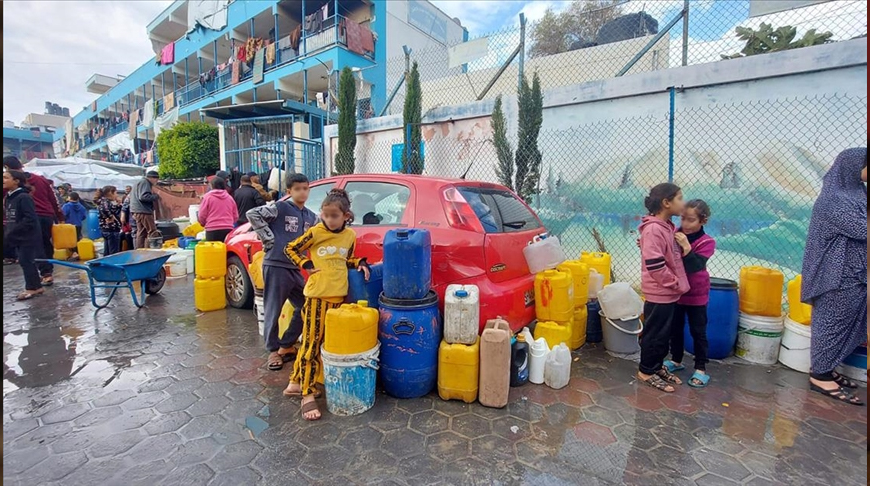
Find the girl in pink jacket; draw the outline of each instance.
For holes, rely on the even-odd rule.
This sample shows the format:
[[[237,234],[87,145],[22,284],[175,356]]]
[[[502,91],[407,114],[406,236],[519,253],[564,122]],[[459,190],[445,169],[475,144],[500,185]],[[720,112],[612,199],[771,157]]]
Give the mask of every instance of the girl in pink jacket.
[[[664,367],[663,362],[668,353],[674,315],[678,299],[690,289],[682,259],[682,250],[675,238],[675,227],[670,218],[682,214],[685,206],[680,187],[670,183],[664,183],[653,187],[645,202],[649,215],[644,217],[640,226],[640,240],[642,263],[641,289],[645,297],[644,310],[644,327],[641,342],[641,356],[638,377],[642,382],[660,390],[670,393],[676,391],[672,384],[682,384],[681,380]]]
[[[206,241],[218,241],[223,242],[232,230],[238,218],[238,211],[235,200],[228,194],[226,182],[222,178],[216,177],[211,181],[211,190],[203,196],[198,214],[198,221],[206,229]]]

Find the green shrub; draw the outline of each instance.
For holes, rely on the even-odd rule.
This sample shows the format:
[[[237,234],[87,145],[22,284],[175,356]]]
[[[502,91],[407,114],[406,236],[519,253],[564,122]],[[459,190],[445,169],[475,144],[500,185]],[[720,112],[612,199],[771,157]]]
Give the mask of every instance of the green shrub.
[[[220,153],[218,129],[203,122],[183,122],[170,129],[161,132],[157,138],[157,145],[159,164],[159,171],[161,179],[177,179],[201,177],[213,174],[220,168]]]

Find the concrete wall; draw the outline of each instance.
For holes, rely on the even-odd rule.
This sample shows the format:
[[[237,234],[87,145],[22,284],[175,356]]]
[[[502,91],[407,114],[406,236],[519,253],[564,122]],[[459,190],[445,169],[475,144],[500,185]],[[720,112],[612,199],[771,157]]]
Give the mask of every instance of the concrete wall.
[[[31,126],[38,126],[58,128],[62,128],[69,118],[68,117],[44,114],[32,113],[25,116],[24,124]]]
[[[637,187],[667,179],[669,86],[684,88],[674,96],[677,109],[676,152],[677,180],[706,177],[717,180],[725,164],[732,161],[747,161],[746,177],[769,179],[776,173],[807,164],[822,167],[831,162],[840,148],[866,144],[866,127],[863,133],[842,133],[836,122],[849,110],[866,114],[867,44],[862,38],[855,40],[740,59],[647,72],[546,90],[542,133],[539,144],[544,157],[544,169],[555,167],[573,179],[592,178],[601,185],[615,187],[627,169],[633,170]],[[495,152],[490,142],[492,131],[490,121],[492,100],[434,108],[425,114],[426,174],[458,177],[473,163],[470,178],[494,181]],[[363,121],[358,127],[357,172],[390,172],[390,145],[403,141],[401,114]],[[505,97],[509,136],[515,137],[517,126],[516,97]],[[863,106],[844,106],[823,99],[832,95],[863,97]],[[792,140],[837,140],[819,150],[795,145]],[[330,126],[325,131],[329,161],[335,148],[338,127]],[[795,182],[794,187],[818,187],[820,178]],[[788,103],[788,99],[808,100],[803,104]]]

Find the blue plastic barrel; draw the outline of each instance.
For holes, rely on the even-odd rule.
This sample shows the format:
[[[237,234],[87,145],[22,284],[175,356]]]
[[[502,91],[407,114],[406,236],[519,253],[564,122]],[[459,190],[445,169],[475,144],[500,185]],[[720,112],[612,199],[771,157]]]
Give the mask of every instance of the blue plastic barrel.
[[[399,300],[386,297],[385,293],[380,296],[379,313],[380,367],[379,376],[382,386],[387,393],[397,398],[414,398],[426,395],[435,387],[437,378],[438,350],[442,335],[442,323],[438,308],[438,296],[431,290],[425,298],[413,300]]]
[[[379,344],[372,349],[359,354],[345,355],[333,354],[322,349],[321,358],[323,363],[324,385],[326,392],[327,409],[334,415],[347,416],[360,414],[368,410],[374,405],[376,388],[379,348]]]
[[[383,264],[374,264],[370,266],[371,275],[367,283],[362,272],[352,270],[348,271],[348,294],[345,301],[349,303],[356,303],[360,301],[366,301],[368,306],[375,309],[379,308],[379,299],[380,295],[383,291]]]
[[[424,299],[431,289],[431,237],[429,231],[422,229],[402,228],[388,231],[385,237],[383,251],[384,258],[383,279],[384,295],[390,299]]]
[[[596,300],[591,300],[587,302],[587,314],[586,337],[586,342],[591,343],[599,343],[603,341],[603,333],[599,313],[601,309],[599,302]]]
[[[98,210],[94,209],[89,209],[87,215],[87,237],[92,240],[100,239],[102,236],[99,225],[99,214]]]
[[[711,278],[711,286],[707,310],[708,324],[707,322],[708,355],[709,359],[723,359],[733,354],[738,334],[739,309],[738,284],[732,280],[717,278]],[[687,353],[694,354],[694,343],[688,327],[688,318],[684,323],[684,346]]]

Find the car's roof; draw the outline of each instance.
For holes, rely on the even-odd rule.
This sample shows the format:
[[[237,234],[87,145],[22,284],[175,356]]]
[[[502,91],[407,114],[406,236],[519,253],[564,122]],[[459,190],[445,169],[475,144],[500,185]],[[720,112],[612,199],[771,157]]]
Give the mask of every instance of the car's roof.
[[[418,183],[427,183],[446,184],[477,183],[492,184],[487,182],[479,181],[473,181],[456,178],[450,178],[421,175],[382,173],[366,173],[362,174],[352,174],[340,176],[334,176],[316,181],[314,183],[334,181],[342,178],[349,181],[370,181],[375,178],[382,181],[392,181],[397,182],[402,181],[406,181]],[[499,184],[493,184],[499,186]]]

